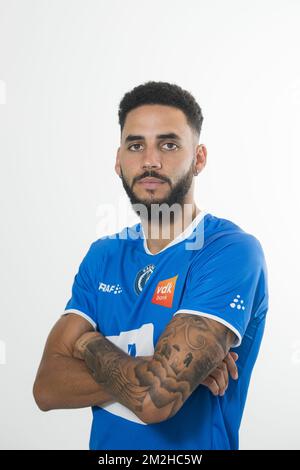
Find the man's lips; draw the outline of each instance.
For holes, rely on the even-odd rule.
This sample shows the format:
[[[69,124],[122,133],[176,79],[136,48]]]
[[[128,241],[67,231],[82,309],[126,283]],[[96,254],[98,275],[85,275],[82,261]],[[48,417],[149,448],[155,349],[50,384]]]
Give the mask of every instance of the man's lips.
[[[155,189],[166,182],[156,178],[148,177],[146,178],[141,179],[143,180],[138,181],[138,185],[139,184],[146,189]]]

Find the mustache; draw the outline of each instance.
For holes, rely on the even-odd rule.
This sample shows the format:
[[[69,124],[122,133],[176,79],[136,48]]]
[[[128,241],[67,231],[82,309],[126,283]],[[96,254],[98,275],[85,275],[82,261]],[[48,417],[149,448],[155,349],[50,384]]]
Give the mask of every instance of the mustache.
[[[162,181],[166,182],[170,184],[170,180],[166,177],[163,176],[159,174],[154,171],[146,171],[145,173],[140,176],[134,178],[132,184],[132,186],[138,181],[144,178],[151,177],[156,178]]]

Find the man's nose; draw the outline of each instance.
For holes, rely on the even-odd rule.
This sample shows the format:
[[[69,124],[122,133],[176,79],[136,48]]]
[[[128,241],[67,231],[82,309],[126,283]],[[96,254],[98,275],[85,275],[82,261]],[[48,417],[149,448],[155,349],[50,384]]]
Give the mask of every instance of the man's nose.
[[[151,150],[149,149],[145,152],[142,163],[142,168],[161,168],[162,164],[161,160],[161,156],[160,156],[158,151],[156,150]]]

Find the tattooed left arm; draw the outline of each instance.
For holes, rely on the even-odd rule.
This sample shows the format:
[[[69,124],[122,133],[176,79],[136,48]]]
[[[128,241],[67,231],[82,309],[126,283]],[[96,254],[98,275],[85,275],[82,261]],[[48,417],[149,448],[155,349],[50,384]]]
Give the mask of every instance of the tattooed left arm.
[[[163,421],[170,418],[176,414],[190,395],[209,375],[225,357],[236,339],[236,335],[229,329],[219,322],[203,317],[186,313],[181,313],[174,316],[157,342],[153,357],[131,357],[108,340],[100,333],[88,333],[78,340],[76,347],[75,357],[83,358],[91,371],[95,380],[107,387],[108,391],[114,395],[116,400],[131,410],[143,421],[149,424]]]

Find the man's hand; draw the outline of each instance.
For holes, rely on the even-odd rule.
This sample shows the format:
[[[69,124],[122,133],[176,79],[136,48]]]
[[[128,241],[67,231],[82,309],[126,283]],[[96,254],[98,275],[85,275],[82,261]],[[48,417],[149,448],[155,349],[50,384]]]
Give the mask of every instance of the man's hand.
[[[223,396],[228,387],[229,377],[230,373],[231,378],[235,380],[238,378],[238,370],[235,362],[238,358],[238,354],[234,352],[229,352],[222,362],[214,369],[211,373],[201,384],[209,388],[210,391],[216,396],[218,395]]]
[[[200,384],[205,386],[216,396],[218,395],[223,396],[228,387],[229,379],[229,374],[235,381],[238,377],[238,371],[235,362],[238,358],[238,354],[234,352],[229,352],[222,362],[211,372],[211,374]],[[73,355],[75,358],[83,360],[84,358],[84,352],[86,347],[89,342],[98,337],[104,336],[99,332],[87,332],[80,337],[77,341],[75,345]],[[150,360],[152,356],[147,357],[145,356],[138,356],[141,358]]]

